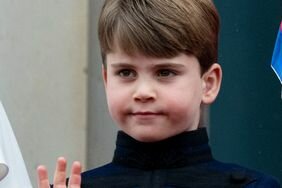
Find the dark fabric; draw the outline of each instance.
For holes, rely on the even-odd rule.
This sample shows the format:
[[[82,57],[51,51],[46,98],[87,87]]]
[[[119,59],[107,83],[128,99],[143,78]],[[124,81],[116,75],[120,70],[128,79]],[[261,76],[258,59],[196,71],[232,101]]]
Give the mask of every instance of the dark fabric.
[[[219,188],[223,187],[238,188],[242,187],[253,188],[253,187],[260,188],[266,187],[269,188],[280,188],[279,183],[273,177],[265,175],[259,172],[238,166],[238,165],[222,163],[213,159],[211,150],[208,144],[208,138],[206,129],[204,128],[195,131],[187,132],[178,135],[162,141],[153,143],[145,143],[139,142],[122,132],[119,132],[117,137],[116,148],[112,162],[108,164],[98,168],[82,173],[82,188],[195,188]]]
[[[115,154],[114,153],[113,163],[146,170],[150,170],[168,168],[174,168],[181,167],[197,163],[208,161],[212,159],[210,148],[208,145],[208,138],[207,133],[205,129],[200,129],[196,131],[186,132],[181,134],[162,141],[151,143],[147,143],[139,142],[124,133],[120,131],[117,138]]]

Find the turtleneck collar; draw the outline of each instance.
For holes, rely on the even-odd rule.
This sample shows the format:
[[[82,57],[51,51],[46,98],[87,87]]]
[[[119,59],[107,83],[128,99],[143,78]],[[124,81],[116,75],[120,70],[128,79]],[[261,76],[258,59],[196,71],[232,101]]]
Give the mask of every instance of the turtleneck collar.
[[[206,128],[202,128],[194,131],[184,132],[180,134],[161,141],[149,143],[141,142],[138,141],[121,131],[118,132],[116,144],[116,149],[114,154],[113,163],[119,164],[131,167],[149,170],[156,169],[173,168],[187,166],[194,164],[211,160],[212,156],[210,148],[208,144],[208,137],[207,133]]]

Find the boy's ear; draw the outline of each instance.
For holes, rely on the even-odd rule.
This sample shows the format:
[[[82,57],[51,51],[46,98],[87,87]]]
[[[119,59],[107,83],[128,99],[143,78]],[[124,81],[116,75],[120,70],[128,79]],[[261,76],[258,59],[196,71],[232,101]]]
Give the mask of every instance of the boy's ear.
[[[107,83],[107,71],[104,65],[102,65],[102,70],[101,68],[102,71],[102,73],[104,85],[105,87]]]
[[[202,77],[203,85],[203,89],[202,102],[205,104],[211,104],[216,98],[219,92],[221,84],[222,76],[222,70],[220,65],[216,63],[215,63],[204,73]]]

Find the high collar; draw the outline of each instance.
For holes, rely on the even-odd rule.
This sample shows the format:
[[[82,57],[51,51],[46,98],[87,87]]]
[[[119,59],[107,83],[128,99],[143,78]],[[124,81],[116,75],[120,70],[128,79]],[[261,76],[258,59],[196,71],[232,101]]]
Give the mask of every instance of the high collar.
[[[203,128],[193,131],[185,132],[180,134],[161,141],[150,143],[140,142],[134,139],[128,135],[121,131],[118,132],[116,144],[116,149],[114,154],[113,163],[124,165],[130,167],[138,168],[147,170],[154,169],[173,168],[187,166],[194,164],[211,160],[212,156],[210,148],[208,144],[208,137],[207,132],[205,128]]]

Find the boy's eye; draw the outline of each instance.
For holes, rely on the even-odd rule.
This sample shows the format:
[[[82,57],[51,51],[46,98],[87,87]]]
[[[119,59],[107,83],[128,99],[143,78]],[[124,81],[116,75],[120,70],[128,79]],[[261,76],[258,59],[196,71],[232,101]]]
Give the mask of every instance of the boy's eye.
[[[157,73],[157,77],[169,77],[177,75],[176,74],[176,72],[168,69],[162,69],[164,70],[159,70]]]
[[[128,78],[130,78],[136,77],[136,72],[132,70],[128,69],[122,69],[124,70],[120,70],[116,73],[121,77]]]

